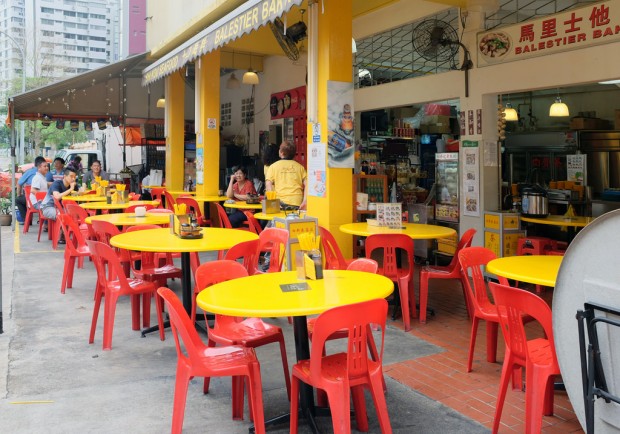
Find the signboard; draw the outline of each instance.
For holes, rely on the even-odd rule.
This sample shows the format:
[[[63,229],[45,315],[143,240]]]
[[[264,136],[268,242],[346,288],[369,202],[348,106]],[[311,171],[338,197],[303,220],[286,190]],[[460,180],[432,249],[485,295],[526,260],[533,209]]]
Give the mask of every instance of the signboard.
[[[272,120],[283,118],[290,118],[300,116],[304,116],[306,111],[306,86],[302,86],[297,88],[271,94],[269,107]]]
[[[463,204],[461,204],[462,214],[464,215],[477,217],[480,216],[480,182],[479,159],[479,145],[478,141],[474,141],[464,140],[462,146],[463,160],[462,191]]]
[[[477,33],[477,67],[505,62],[519,60],[597,45],[620,41],[620,0],[612,0],[578,8],[513,25]]]

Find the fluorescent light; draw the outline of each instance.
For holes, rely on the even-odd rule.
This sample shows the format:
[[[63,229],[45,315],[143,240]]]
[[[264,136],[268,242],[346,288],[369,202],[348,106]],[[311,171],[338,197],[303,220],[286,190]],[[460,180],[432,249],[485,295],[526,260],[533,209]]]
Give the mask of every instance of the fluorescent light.
[[[620,84],[620,79],[615,79],[617,80],[611,80],[598,82],[598,84],[602,84],[603,85],[607,84],[611,85],[615,84],[616,85]]]

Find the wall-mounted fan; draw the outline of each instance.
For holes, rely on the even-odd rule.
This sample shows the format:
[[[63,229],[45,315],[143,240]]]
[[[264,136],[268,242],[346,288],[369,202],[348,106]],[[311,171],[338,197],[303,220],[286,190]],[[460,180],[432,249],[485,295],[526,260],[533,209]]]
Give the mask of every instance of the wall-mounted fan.
[[[465,96],[469,97],[469,76],[468,72],[473,66],[468,49],[458,39],[457,31],[445,21],[437,20],[426,20],[417,25],[413,32],[412,39],[413,47],[419,55],[425,59],[440,62],[452,61],[458,53],[459,47],[463,49],[464,55],[464,60],[460,68],[465,74]]]
[[[282,49],[289,59],[295,61],[299,59],[299,49],[296,44],[307,37],[307,27],[303,20],[303,11],[302,13],[302,20],[285,29],[282,20],[278,18],[271,22],[269,24],[272,31]]]

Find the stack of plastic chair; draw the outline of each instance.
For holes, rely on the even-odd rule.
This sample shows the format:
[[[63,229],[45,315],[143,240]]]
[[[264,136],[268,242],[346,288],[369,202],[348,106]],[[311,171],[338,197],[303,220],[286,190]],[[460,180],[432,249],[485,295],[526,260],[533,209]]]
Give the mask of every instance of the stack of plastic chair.
[[[177,362],[172,423],[172,434],[178,434],[182,432],[185,407],[189,382],[194,377],[214,377],[231,376],[233,380],[232,396],[233,408],[233,419],[243,419],[243,377],[247,378],[249,387],[250,407],[256,433],[261,434],[265,432],[260,367],[253,348],[248,348],[240,346],[230,346],[219,348],[210,348],[205,346],[177,296],[169,288],[159,288],[158,293],[163,298],[169,313],[172,331],[175,341],[177,352]]]
[[[414,248],[412,239],[408,236],[403,234],[373,234],[366,238],[365,249],[366,257],[370,259],[374,250],[381,249],[383,253],[383,264],[377,272],[390,279],[398,285],[401,307],[405,332],[410,330],[410,313],[416,316],[415,297],[413,289],[414,257]],[[401,250],[401,263],[406,263],[408,267],[404,268],[397,260],[397,251]],[[406,256],[406,259],[402,260],[403,252]]]
[[[43,228],[45,221],[48,225],[48,239],[52,239],[52,245],[53,249],[57,249],[58,237],[58,232],[56,228],[55,220],[49,219],[45,217],[40,209],[38,211],[39,219],[38,242],[40,242],[40,239]],[[44,199],[47,193],[42,191],[35,193],[37,201],[40,202]]]
[[[329,230],[319,225],[319,231],[321,239],[321,244],[325,257],[325,268],[333,270],[342,270],[347,269],[347,267],[352,261],[352,259],[349,260],[345,259],[335,239]]]
[[[183,196],[176,199],[176,203],[179,205],[185,203],[187,211],[193,213],[197,221],[200,226],[210,226],[211,224],[210,220],[205,218],[205,217],[202,213],[201,208],[197,201],[192,197],[187,197]]]
[[[89,343],[93,343],[101,301],[105,296],[104,313],[103,350],[110,350],[112,346],[112,337],[117,299],[121,296],[130,296],[132,309],[132,330],[140,330],[139,305],[140,295],[147,294],[154,295],[157,288],[154,283],[139,279],[126,277],[116,252],[110,247],[98,241],[87,240],[86,242],[93,256],[98,278],[90,333],[89,338]],[[163,341],[163,317],[162,313],[163,307],[161,298],[156,297],[158,323],[160,330],[160,337]],[[150,316],[143,318],[143,327],[150,327]]]
[[[497,258],[494,252],[489,249],[482,247],[470,247],[461,250],[458,254],[458,258],[462,269],[463,277],[462,283],[464,284],[472,307],[472,325],[467,366],[467,372],[471,372],[478,325],[480,320],[486,321],[487,327],[486,331],[487,347],[487,361],[493,363],[496,361],[497,340],[497,335],[499,323],[499,316],[496,306],[488,299],[487,288],[483,268],[490,261]],[[508,283],[505,278],[497,276],[501,283]],[[472,278],[471,284],[469,277],[470,273]]]
[[[544,300],[532,293],[505,285],[498,284],[491,282],[490,286],[497,308],[502,313],[499,317],[506,344],[506,351],[504,359],[493,425],[493,434],[498,432],[504,402],[509,381],[513,377],[513,389],[515,385],[514,371],[520,372],[519,366],[526,369],[525,394],[525,433],[541,433],[543,415],[553,415],[554,387],[555,376],[561,374],[555,351],[552,324],[552,313],[550,308]],[[533,318],[541,325],[544,332],[545,338],[528,339],[524,328],[523,319],[526,316]],[[519,374],[519,388],[521,379]]]
[[[208,329],[208,346],[213,348],[216,344],[223,345],[241,345],[245,347],[254,348],[275,342],[279,343],[286,386],[289,399],[291,395],[289,372],[284,339],[281,328],[267,323],[259,318],[241,318],[216,314],[214,327],[210,329],[205,315],[205,322]],[[226,260],[208,262],[199,266],[195,274],[196,286],[203,289],[222,282],[248,276],[247,272],[243,265],[235,261]],[[208,393],[209,379],[207,376],[204,385],[204,392]]]
[[[427,306],[429,279],[456,279],[460,280],[463,287],[463,293],[469,316],[472,317],[471,308],[462,279],[461,267],[458,261],[458,253],[464,248],[470,247],[476,232],[475,228],[470,228],[464,233],[459,242],[451,262],[446,266],[424,266],[420,272],[420,287],[419,291],[420,303],[420,323],[425,323]]]
[[[292,375],[293,379],[291,397],[290,433],[297,433],[298,425],[298,410],[299,381],[303,382],[326,392],[331,412],[334,433],[350,433],[350,394],[352,395],[358,431],[368,431],[368,423],[363,388],[368,386],[374,402],[382,433],[391,433],[391,427],[382,384],[382,362],[387,311],[387,302],[383,299],[374,299],[366,302],[336,307],[323,313],[318,317],[314,328],[313,343],[309,360],[301,360],[293,368]],[[343,329],[347,331],[348,344],[346,352],[326,355],[322,354],[326,342],[334,332],[338,332]],[[381,345],[378,360],[369,360],[367,345],[371,324],[378,324],[381,328]]]
[[[27,209],[26,215],[24,219],[24,223],[23,232],[24,234],[28,232],[29,228],[32,223],[33,216],[36,214],[38,215],[38,212],[33,206],[30,199],[31,187],[30,185],[24,185],[24,193],[26,201]]]
[[[66,244],[64,254],[64,266],[61,287],[61,293],[64,294],[66,288],[72,288],[72,284],[76,258],[81,259],[91,256],[91,252],[86,244],[86,240],[83,235],[77,223],[73,220],[71,216],[67,214],[59,214],[57,223],[62,229],[65,235]]]

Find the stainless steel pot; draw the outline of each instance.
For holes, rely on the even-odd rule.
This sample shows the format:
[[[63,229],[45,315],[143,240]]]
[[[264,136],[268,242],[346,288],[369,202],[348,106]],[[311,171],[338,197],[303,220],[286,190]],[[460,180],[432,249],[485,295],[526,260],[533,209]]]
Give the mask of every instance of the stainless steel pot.
[[[521,192],[521,206],[523,215],[529,217],[547,217],[549,213],[548,208],[548,198],[545,190],[539,187],[524,187]]]

